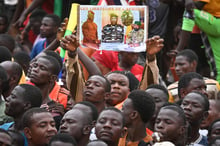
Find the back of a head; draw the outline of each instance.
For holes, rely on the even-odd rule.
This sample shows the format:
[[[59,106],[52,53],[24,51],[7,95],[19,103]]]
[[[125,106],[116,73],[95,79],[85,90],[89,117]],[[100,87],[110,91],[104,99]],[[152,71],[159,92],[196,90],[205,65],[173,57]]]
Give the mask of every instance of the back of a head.
[[[35,108],[32,108],[26,111],[24,114],[22,118],[23,128],[28,127],[30,128],[32,124],[32,118],[34,114],[45,113],[50,113],[45,109],[37,107],[33,107]]]
[[[189,72],[191,73],[187,73],[182,76],[181,77],[178,83],[178,95],[181,99],[182,98],[184,97],[181,97],[180,90],[184,88],[188,88],[186,87],[189,86],[190,81],[193,79],[199,79],[203,80],[203,78],[200,74],[193,72]]]
[[[166,97],[167,102],[169,98],[169,93],[167,89],[167,87],[166,89],[163,85],[157,84],[152,84],[148,86],[146,90],[149,89],[158,89],[162,91],[166,96]]]
[[[131,92],[128,96],[128,98],[132,100],[132,103],[135,110],[137,110],[140,115],[141,118],[144,123],[146,123],[150,120],[154,113],[155,109],[155,103],[153,97],[149,94],[144,91],[140,90],[135,90]]]
[[[100,140],[93,140],[95,141],[91,141],[86,145],[89,146],[108,146],[104,141]]]
[[[43,10],[41,9],[36,9],[31,13],[30,18],[31,19],[35,19],[33,18],[41,20],[44,16],[46,16],[47,13]]]
[[[4,68],[0,66],[0,93],[7,90],[9,88],[8,81],[8,77],[7,73]]]
[[[0,63],[4,61],[10,61],[12,59],[12,55],[9,49],[8,48],[4,46],[0,46],[0,53],[1,51],[0,56]]]
[[[22,66],[23,70],[27,70],[29,66],[30,60],[31,62],[30,56],[26,53],[21,51],[19,52],[14,53],[13,57],[15,62],[17,62]]]
[[[54,14],[47,14],[45,17],[51,18],[53,20],[54,26],[59,27],[61,22],[61,19],[59,18],[60,17]]]
[[[194,61],[198,62],[198,58],[197,54],[193,51],[189,49],[185,49],[181,51],[176,55],[176,57],[181,56],[187,57],[186,58],[190,64],[191,63]]]
[[[72,146],[77,146],[77,144],[74,138],[69,135],[69,134],[64,133],[60,133],[52,137],[50,141],[48,146],[56,146],[52,144],[54,144],[54,143],[58,142],[67,143]],[[62,144],[60,143],[59,143],[60,145]],[[57,146],[59,144],[55,145]]]
[[[0,46],[4,46],[9,49],[12,54],[15,48],[15,41],[10,35],[6,34],[0,34]]]
[[[42,95],[41,90],[37,87],[32,85],[26,84],[19,84],[21,85],[17,85],[24,89],[24,99],[25,101],[29,101],[31,103],[31,107],[40,107],[42,103]]]
[[[15,130],[10,130],[8,131],[11,136],[13,140],[13,146],[23,146],[24,144],[24,140],[25,142],[23,135],[19,132]]]

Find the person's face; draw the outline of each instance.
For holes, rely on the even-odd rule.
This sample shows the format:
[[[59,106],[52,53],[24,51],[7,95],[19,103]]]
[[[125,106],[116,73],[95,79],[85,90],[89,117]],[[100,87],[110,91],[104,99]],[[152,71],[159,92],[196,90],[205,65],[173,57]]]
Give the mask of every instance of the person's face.
[[[44,83],[49,83],[51,81],[52,73],[51,74],[52,64],[46,59],[41,57],[39,58],[33,63],[30,76],[30,81],[37,85],[46,84]]]
[[[92,76],[86,81],[85,86],[83,90],[83,95],[84,101],[90,101],[92,103],[96,103],[103,102],[106,95],[105,87],[106,81],[101,77],[97,76],[93,75],[95,76]]]
[[[179,116],[179,114],[175,111],[170,109],[166,109],[162,108],[159,112],[157,118],[156,117],[155,128],[154,126],[155,132],[161,133],[160,134],[161,141],[170,141],[176,143],[178,139],[180,139],[181,136],[183,136],[185,128],[184,127],[183,122]]]
[[[209,100],[209,104],[210,104],[208,113],[209,113],[208,117],[203,121],[202,122],[200,127],[203,128],[208,129],[209,125],[215,120],[219,118],[220,118],[220,114],[217,108],[218,108],[218,105],[216,105],[216,101],[214,100]]]
[[[75,146],[71,143],[61,141],[54,141],[49,145],[52,146]]]
[[[41,20],[36,18],[30,18],[29,22],[30,22],[31,29],[35,35],[36,35],[40,34]]]
[[[0,33],[5,33],[7,30],[7,25],[6,20],[2,17],[0,17]]]
[[[13,141],[11,137],[7,134],[2,132],[0,132],[0,146],[11,146],[12,145],[12,141]]]
[[[158,113],[160,109],[164,104],[168,102],[168,98],[167,96],[162,90],[154,88],[149,88],[151,89],[147,89],[146,92],[148,93],[154,98],[155,102],[155,111],[153,117],[154,118],[156,118],[156,116]]]
[[[114,111],[110,110],[106,110],[106,111],[101,112],[98,119],[95,127],[95,131],[97,138],[105,142],[109,145],[118,144],[119,139],[122,135],[123,131],[123,120],[122,116],[118,113]]]
[[[130,67],[134,66],[137,62],[139,55],[139,53],[129,52],[121,52],[120,51],[121,59],[122,64],[126,64],[127,68],[129,66]]]
[[[182,104],[181,102],[181,107],[184,111],[186,118],[189,122],[190,124],[195,123],[200,124],[201,121],[204,117],[205,112],[204,110],[204,106],[205,102],[202,97],[198,94],[194,93],[190,93],[186,95],[183,99]]]
[[[206,90],[206,85],[203,79],[202,79],[195,78],[191,80],[189,84],[185,89],[181,89],[180,91],[181,93],[181,97],[184,98],[184,96],[185,96],[192,91],[196,91],[201,92],[201,93],[207,95],[208,97],[208,94]]]
[[[111,24],[112,25],[116,25],[117,23],[118,18],[113,16],[113,17],[110,18]]]
[[[94,20],[94,14],[90,13],[88,15],[88,19],[92,21]]]
[[[109,81],[111,85],[111,93],[108,99],[106,99],[106,102],[111,105],[114,106],[121,102],[125,99],[126,99],[130,91],[129,86],[129,82],[128,78],[124,75],[117,73],[112,73],[108,75],[107,78]]]
[[[176,73],[179,78],[184,74],[188,73],[189,72],[195,72],[196,70],[196,65],[195,67],[194,63],[190,63],[185,56],[177,56],[175,60],[175,69]]]
[[[209,142],[213,140],[215,138],[219,136],[220,136],[220,121],[216,122],[212,127],[212,129],[210,133],[208,138]]]
[[[28,129],[28,136],[26,135],[29,140],[35,145],[47,145],[52,137],[55,135],[56,135],[57,131],[55,126],[55,122],[51,113],[47,112],[42,112],[44,113],[37,113],[33,114],[32,118],[31,122],[32,121],[31,125]]]
[[[53,19],[48,17],[44,17],[41,23],[40,30],[41,37],[47,37],[45,38],[50,37],[51,37],[55,35],[56,35],[57,29],[57,28],[54,24]]]
[[[129,127],[129,126],[131,122],[131,121],[130,117],[132,113],[134,110],[133,104],[131,99],[127,98],[123,104],[122,109],[123,110],[121,110],[125,119],[125,126]]]
[[[6,115],[14,117],[22,115],[25,111],[26,110],[25,108],[25,104],[26,104],[23,98],[23,93],[25,89],[21,88],[23,87],[17,86],[12,90],[12,91],[10,96],[7,99],[5,105],[6,106],[5,109],[5,113]]]
[[[76,109],[71,109],[73,110],[68,111],[63,117],[61,121],[60,127],[59,130],[60,133],[66,133],[70,135],[71,136],[77,140],[75,141],[79,141],[82,137],[84,133],[83,134],[83,130],[86,125],[87,120],[84,113],[80,110]]]

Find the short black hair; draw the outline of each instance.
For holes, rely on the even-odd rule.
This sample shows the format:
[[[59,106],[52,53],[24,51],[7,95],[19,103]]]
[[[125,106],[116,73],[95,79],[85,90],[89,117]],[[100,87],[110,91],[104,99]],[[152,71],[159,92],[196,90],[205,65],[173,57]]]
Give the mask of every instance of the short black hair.
[[[176,57],[181,56],[182,56],[186,57],[187,61],[189,61],[191,63],[194,61],[198,62],[198,58],[197,54],[193,51],[189,49],[185,49],[181,51],[176,55]]]
[[[81,104],[87,106],[91,109],[92,113],[92,121],[96,121],[98,117],[98,111],[95,105],[88,101],[81,101],[83,102],[79,102],[76,104]]]
[[[58,27],[59,27],[61,23],[61,19],[59,18],[60,17],[54,14],[46,14],[48,15],[44,16],[45,17],[51,18],[53,21],[55,26]]]
[[[52,68],[51,71],[54,75],[58,75],[61,69],[61,67],[59,63],[56,58],[48,55],[46,56],[42,56],[37,59],[43,58],[47,60],[52,64]]]
[[[1,87],[0,87],[2,92],[7,91],[9,88],[9,78],[6,71],[5,70],[1,65],[0,68],[0,81],[1,85],[0,83]]]
[[[52,142],[60,141],[63,142],[72,144],[72,146],[77,146],[76,140],[68,134],[64,133],[58,133],[58,134],[53,136],[50,141],[48,145],[49,146],[51,146]]]
[[[41,19],[48,14],[43,10],[41,9],[35,9],[31,14],[29,18],[32,19],[32,18]]]
[[[32,124],[32,121],[31,121],[34,114],[43,113],[50,113],[50,112],[43,108],[35,107],[33,108],[32,108],[26,111],[23,116],[22,118],[23,128],[28,127],[30,128]]]
[[[105,81],[105,92],[110,92],[111,90],[111,85],[107,78],[102,75],[97,75],[99,74],[95,75],[89,76],[89,78],[93,76],[98,76],[104,79]]]
[[[160,110],[165,109],[169,109],[174,111],[178,113],[178,117],[180,117],[183,125],[186,125],[187,123],[187,122],[184,111],[179,105],[172,103],[168,103],[164,105]]]
[[[213,146],[212,145],[215,146],[216,146],[215,142],[218,140],[220,140],[220,136],[218,136],[214,138],[210,141],[209,146]],[[215,145],[213,145],[213,144],[214,144]]]
[[[21,51],[14,53],[13,57],[15,62],[18,62],[20,65],[25,64],[27,66],[29,66],[29,64],[31,60],[30,56],[25,52]]]
[[[153,97],[149,94],[144,91],[140,90],[135,90],[131,92],[128,96],[128,98],[132,100],[132,103],[135,110],[137,110],[140,115],[141,118],[144,123],[146,123],[150,120],[154,113],[155,109],[155,103]]]
[[[0,56],[0,63],[4,61],[10,61],[12,59],[12,55],[9,49],[8,48],[4,46],[0,46],[0,53],[1,51]]]
[[[15,41],[13,37],[8,34],[0,34],[0,46],[4,46],[9,49],[12,54],[13,52],[13,51],[15,48]]]
[[[21,84],[17,85],[24,89],[23,97],[25,101],[30,102],[32,108],[33,107],[40,107],[42,103],[42,94],[39,88],[35,86],[28,84]]]
[[[209,109],[209,101],[208,97],[204,94],[200,93],[202,92],[196,91],[191,91],[191,92],[187,94],[189,94],[193,93],[198,94],[203,98],[204,104],[203,102],[204,110],[204,111],[208,111]]]
[[[220,122],[220,118],[215,120],[210,124],[210,125],[208,129],[208,135],[209,137],[212,131],[212,129],[215,123]]]
[[[4,19],[5,19],[5,23],[7,26],[9,22],[8,19],[7,15],[2,13],[1,15],[0,13],[0,17]]]
[[[180,90],[184,88],[187,88],[191,80],[196,78],[197,79],[203,80],[203,77],[199,74],[195,72],[191,72],[187,73],[181,76],[178,83],[178,95],[180,98],[184,98],[182,97],[181,96]]]
[[[58,62],[61,68],[62,68],[63,64],[63,63],[62,59],[58,53],[51,50],[47,50],[43,52],[46,54],[46,55],[54,57],[56,59],[57,59]]]
[[[146,90],[149,89],[153,89],[151,88],[155,89],[153,88],[158,89],[164,92],[164,93],[167,97],[166,101],[167,99],[167,102],[169,98],[169,94],[167,88],[166,89],[163,85],[157,84],[152,84],[148,86]]]
[[[121,111],[118,109],[114,107],[108,107],[104,109],[103,109],[99,115],[103,112],[106,111],[113,111],[120,114],[122,118],[122,127],[124,127],[125,123],[125,119]]]

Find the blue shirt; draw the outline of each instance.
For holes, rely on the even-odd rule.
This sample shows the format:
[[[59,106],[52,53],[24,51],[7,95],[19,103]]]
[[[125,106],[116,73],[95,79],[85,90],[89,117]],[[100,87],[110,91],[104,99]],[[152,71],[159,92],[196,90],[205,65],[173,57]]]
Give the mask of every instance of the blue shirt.
[[[30,56],[31,58],[32,59],[45,49],[48,45],[47,41],[46,43],[46,38],[45,40],[41,40],[38,42],[36,44],[32,49]]]

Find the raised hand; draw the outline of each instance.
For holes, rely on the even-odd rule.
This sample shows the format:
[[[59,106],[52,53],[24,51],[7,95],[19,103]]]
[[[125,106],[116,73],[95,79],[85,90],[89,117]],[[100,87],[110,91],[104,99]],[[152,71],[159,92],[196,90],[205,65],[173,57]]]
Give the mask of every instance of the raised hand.
[[[79,46],[79,41],[73,33],[72,35],[64,36],[66,37],[62,38],[60,42],[60,46],[64,49],[71,51],[76,51],[76,50]]]
[[[164,44],[163,45],[164,40],[161,38],[159,37],[161,36],[153,36],[153,37],[148,39],[146,42],[147,46],[147,50],[146,50],[148,55],[155,55],[157,53],[163,48]]]

